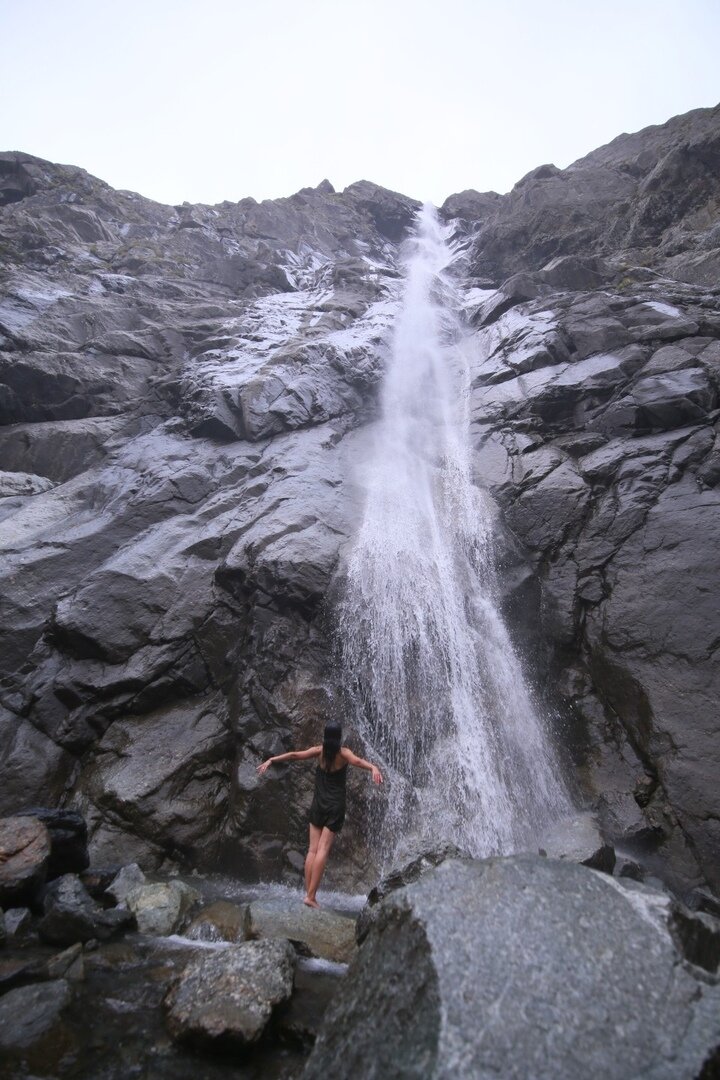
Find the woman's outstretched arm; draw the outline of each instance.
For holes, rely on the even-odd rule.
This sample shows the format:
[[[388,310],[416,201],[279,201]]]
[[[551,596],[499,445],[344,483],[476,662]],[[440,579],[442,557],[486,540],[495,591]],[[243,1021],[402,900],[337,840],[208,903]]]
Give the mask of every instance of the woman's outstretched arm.
[[[279,762],[290,761],[303,760],[319,756],[322,750],[322,746],[315,746],[306,750],[289,752],[271,757],[262,762],[257,768],[258,774],[264,774],[271,765]]]
[[[373,781],[378,784],[383,782],[382,774],[377,766],[359,757],[347,748],[343,747],[340,752],[343,758],[348,764],[371,771]]]

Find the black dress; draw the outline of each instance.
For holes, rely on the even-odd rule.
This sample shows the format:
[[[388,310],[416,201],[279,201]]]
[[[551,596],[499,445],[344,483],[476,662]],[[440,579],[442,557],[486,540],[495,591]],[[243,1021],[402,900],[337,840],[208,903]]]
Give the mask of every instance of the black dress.
[[[309,812],[309,820],[312,825],[319,828],[327,827],[333,832],[338,833],[343,825],[346,807],[346,780],[348,763],[331,773],[322,769],[319,763],[316,769],[314,797]]]

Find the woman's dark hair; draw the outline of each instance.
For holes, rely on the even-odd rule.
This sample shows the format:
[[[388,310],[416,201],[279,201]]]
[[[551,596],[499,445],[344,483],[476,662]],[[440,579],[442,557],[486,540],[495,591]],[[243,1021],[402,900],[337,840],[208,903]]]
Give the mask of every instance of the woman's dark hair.
[[[335,722],[327,723],[324,729],[321,759],[321,765],[325,770],[329,770],[341,748],[341,744],[342,732],[341,725]]]

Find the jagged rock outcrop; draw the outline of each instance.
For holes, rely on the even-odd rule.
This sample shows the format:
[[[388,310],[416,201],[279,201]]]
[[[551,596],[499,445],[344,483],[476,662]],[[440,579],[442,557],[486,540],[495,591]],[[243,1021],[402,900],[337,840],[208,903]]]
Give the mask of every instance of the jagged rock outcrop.
[[[560,258],[566,267],[581,263],[600,280],[628,266],[652,267],[654,273],[711,288],[715,287],[720,266],[720,233],[717,226],[720,207],[720,108],[698,109],[637,133],[622,135],[563,170],[549,163],[531,170],[506,196],[470,191],[451,196],[442,207],[447,215],[476,221],[473,268],[479,277],[498,285],[518,271],[543,271],[557,274]]]
[[[367,440],[399,292],[398,246],[418,204],[363,181],[337,194],[327,182],[282,200],[168,207],[110,187],[79,169],[17,154],[0,155],[0,518],[2,645],[0,652],[0,811],[8,814],[55,801],[84,811],[93,861],[158,867],[166,858],[254,873],[298,873],[311,777],[300,765],[259,786],[254,769],[259,758],[310,741],[338,701],[332,649],[332,593],[361,500],[352,469]],[[715,650],[720,636],[715,602],[720,321],[717,153],[720,117],[704,109],[609,144],[564,171],[542,165],[505,196],[465,192],[446,201],[459,252],[455,265],[474,338],[473,432],[478,482],[490,490],[502,511],[497,544],[508,616],[544,691],[560,710],[582,797],[592,804],[610,838],[683,886],[720,882]],[[347,823],[334,880],[371,885],[359,814]],[[355,778],[360,809],[368,790]]]

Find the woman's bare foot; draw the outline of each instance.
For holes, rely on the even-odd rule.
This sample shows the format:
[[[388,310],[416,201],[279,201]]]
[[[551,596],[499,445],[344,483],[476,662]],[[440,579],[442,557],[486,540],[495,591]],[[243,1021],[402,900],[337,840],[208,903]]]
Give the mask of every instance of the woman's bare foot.
[[[314,898],[310,898],[307,894],[304,898],[303,903],[308,906],[315,908],[319,908],[320,906],[318,902]]]

